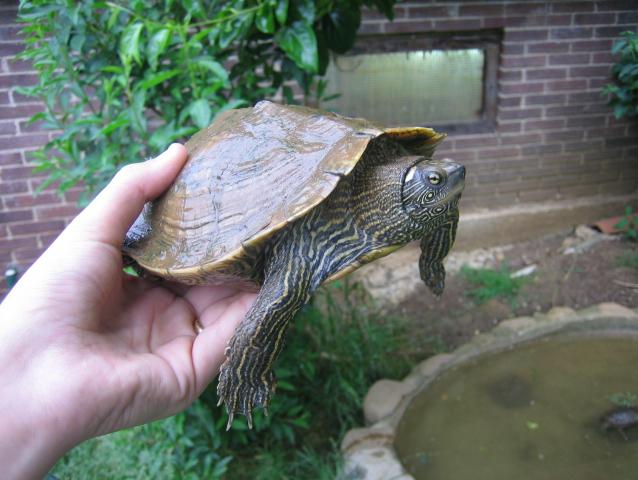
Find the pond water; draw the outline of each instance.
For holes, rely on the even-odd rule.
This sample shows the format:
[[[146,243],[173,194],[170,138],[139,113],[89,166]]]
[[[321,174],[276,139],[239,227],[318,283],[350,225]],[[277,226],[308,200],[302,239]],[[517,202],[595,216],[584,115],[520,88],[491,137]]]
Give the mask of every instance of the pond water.
[[[617,407],[609,398],[628,400],[638,394],[638,340],[627,338],[557,337],[536,341],[507,351],[485,356],[441,375],[412,402],[402,419],[397,432],[395,447],[402,462],[416,479],[457,480],[499,480],[504,479],[547,480],[573,478],[581,480],[624,479],[638,478],[638,427],[626,430],[626,439],[617,430],[603,431],[600,421],[602,416]]]

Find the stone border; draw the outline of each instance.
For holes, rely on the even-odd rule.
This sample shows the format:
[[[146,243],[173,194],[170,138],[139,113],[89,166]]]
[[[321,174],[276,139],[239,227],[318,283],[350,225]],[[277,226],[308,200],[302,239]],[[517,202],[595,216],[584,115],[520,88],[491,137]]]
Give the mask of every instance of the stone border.
[[[451,353],[441,354],[429,358],[414,367],[411,373],[401,381],[382,379],[373,384],[364,399],[364,411],[367,427],[353,429],[347,432],[341,444],[345,467],[341,480],[414,480],[399,461],[393,446],[397,427],[409,403],[438,376],[446,370],[483,354],[492,353],[551,334],[575,332],[597,334],[627,334],[638,335],[638,312],[614,303],[604,303],[578,311],[564,307],[555,307],[545,314],[537,314],[533,317],[519,317],[502,322],[490,332],[478,335]]]

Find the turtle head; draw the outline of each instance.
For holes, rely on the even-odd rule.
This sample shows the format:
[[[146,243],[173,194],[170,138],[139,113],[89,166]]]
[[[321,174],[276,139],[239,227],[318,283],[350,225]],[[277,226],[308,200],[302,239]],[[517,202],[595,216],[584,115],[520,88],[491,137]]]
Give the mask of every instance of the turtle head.
[[[465,166],[447,159],[439,160],[433,160],[418,156],[415,163],[406,170],[403,180],[401,197],[404,210],[413,220],[426,229],[435,228],[447,217],[456,210],[460,196],[465,184]]]

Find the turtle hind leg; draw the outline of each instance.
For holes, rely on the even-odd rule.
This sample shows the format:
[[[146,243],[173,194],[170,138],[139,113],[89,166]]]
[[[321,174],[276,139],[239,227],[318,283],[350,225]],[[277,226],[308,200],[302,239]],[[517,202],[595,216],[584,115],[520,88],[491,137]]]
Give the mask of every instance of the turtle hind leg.
[[[269,252],[264,283],[253,305],[239,325],[230,341],[226,351],[227,358],[220,370],[217,391],[220,403],[225,403],[229,416],[228,429],[237,413],[246,415],[249,426],[252,427],[252,410],[257,407],[267,408],[274,389],[273,365],[283,346],[285,334],[289,323],[299,309],[309,298],[312,274],[309,262],[305,258],[301,251],[304,242],[293,235],[283,235]]]

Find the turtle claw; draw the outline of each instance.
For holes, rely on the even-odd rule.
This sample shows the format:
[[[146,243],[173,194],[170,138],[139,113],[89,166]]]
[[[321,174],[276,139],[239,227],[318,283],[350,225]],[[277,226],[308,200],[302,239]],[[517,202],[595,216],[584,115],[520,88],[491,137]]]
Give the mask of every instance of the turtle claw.
[[[273,389],[271,386],[273,377],[272,374],[266,376],[270,381],[264,380],[261,375],[256,382],[246,378],[239,378],[236,370],[229,367],[227,363],[221,368],[217,389],[217,393],[219,398],[218,405],[225,404],[229,419],[227,425],[227,430],[230,429],[233,420],[237,413],[242,414],[246,417],[249,429],[253,429],[253,420],[252,413],[254,408],[263,407],[267,416],[267,408]]]

